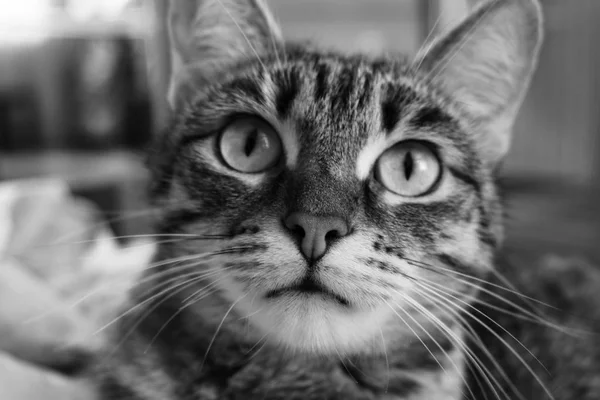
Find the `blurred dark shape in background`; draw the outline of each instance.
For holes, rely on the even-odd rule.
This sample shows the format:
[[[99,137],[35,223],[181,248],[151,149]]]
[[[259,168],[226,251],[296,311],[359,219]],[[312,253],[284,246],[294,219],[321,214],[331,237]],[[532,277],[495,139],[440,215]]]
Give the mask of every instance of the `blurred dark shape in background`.
[[[141,157],[144,146],[164,128],[169,117],[165,97],[169,65],[165,22],[166,0],[0,0],[0,176],[0,180],[45,176],[59,177],[67,181],[75,193],[91,198],[103,208],[118,234],[148,233],[150,218],[138,216],[148,207],[145,201],[146,176]],[[575,3],[558,0],[542,0],[547,31],[539,69],[515,127],[514,145],[503,169],[508,195],[508,229],[514,243],[527,242],[559,251],[584,253],[599,259],[600,217],[600,152],[598,107],[599,103],[600,53],[595,40],[600,36],[600,3],[596,0],[579,0]],[[477,0],[268,0],[288,39],[311,39],[326,47],[377,54],[389,50],[414,55],[432,33],[450,29]]]
[[[145,144],[152,135],[152,110],[149,92],[148,69],[145,53],[152,22],[150,8],[140,1],[113,0],[104,2],[90,1],[85,2],[28,0],[23,2],[5,2],[0,19],[3,24],[0,41],[0,104],[1,149],[6,152],[14,152],[49,150],[104,150],[117,147],[135,149]]]
[[[146,176],[139,153],[158,130],[149,64],[156,24],[151,2],[124,0],[24,0],[19,2],[3,1],[0,19],[0,179],[14,179],[41,176],[52,176],[67,180],[75,193],[91,198],[103,208],[110,220],[128,210],[145,207],[144,190]],[[147,223],[141,218],[112,223],[118,233],[147,229]]]

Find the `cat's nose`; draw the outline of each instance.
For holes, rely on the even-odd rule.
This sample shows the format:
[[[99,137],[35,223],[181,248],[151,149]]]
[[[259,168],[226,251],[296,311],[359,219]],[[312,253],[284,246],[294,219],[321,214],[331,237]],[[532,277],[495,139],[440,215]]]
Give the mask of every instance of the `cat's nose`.
[[[307,260],[312,261],[319,259],[324,255],[329,245],[334,239],[346,236],[349,232],[349,227],[345,220],[339,217],[331,216],[317,216],[306,213],[298,212],[293,212],[284,221],[285,226],[296,236],[301,240],[301,250]]]

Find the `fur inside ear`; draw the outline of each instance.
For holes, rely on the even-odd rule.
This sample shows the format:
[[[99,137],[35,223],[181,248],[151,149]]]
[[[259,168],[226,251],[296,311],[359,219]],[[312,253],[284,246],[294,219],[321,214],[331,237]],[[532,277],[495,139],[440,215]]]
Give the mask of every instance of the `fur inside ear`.
[[[446,35],[438,39],[427,53],[422,58],[415,61],[420,71],[424,71],[428,79],[441,88],[467,109],[478,123],[478,129],[482,135],[480,143],[491,162],[498,162],[509,149],[512,127],[518,111],[528,88],[531,77],[535,69],[542,40],[542,17],[538,0],[488,0],[475,9],[464,21]]]
[[[168,95],[168,100],[172,108],[176,109],[186,102],[193,93],[196,79],[207,80],[222,67],[245,58],[257,58],[282,44],[281,34],[263,0],[171,0],[169,6],[168,24],[171,52],[171,75]]]

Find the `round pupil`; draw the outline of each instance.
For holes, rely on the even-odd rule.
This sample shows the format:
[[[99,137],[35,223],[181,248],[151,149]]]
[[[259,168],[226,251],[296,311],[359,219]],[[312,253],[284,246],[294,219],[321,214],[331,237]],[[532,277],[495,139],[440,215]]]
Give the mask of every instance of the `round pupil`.
[[[405,179],[408,181],[412,176],[415,168],[415,164],[412,152],[411,153],[410,151],[406,153],[403,163]]]
[[[257,129],[253,129],[252,131],[248,133],[248,135],[244,148],[244,152],[247,157],[250,156],[256,147],[258,139],[258,131]]]

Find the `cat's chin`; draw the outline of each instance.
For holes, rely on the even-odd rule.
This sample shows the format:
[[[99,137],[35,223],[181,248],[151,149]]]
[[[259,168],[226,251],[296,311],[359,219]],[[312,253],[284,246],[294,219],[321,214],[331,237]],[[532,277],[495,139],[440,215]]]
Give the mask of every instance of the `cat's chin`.
[[[389,318],[389,310],[384,307],[366,310],[355,307],[343,299],[328,293],[314,293],[290,292],[256,299],[255,304],[241,303],[235,306],[243,315],[247,315],[251,323],[266,335],[268,339],[293,351],[316,354],[355,354],[367,351],[371,352],[375,342],[381,346],[381,329]]]

